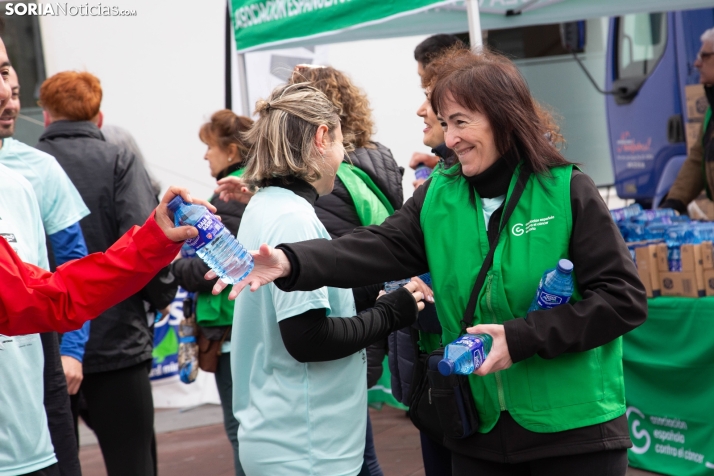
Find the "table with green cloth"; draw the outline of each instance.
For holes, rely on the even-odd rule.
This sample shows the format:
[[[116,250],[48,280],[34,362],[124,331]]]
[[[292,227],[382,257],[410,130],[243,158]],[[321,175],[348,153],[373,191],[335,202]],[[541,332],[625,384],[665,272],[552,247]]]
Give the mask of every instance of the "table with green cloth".
[[[673,476],[714,475],[714,297],[699,298],[659,297],[648,301],[648,319],[643,325],[623,337],[623,359],[628,419],[633,446],[629,453],[630,466]]]

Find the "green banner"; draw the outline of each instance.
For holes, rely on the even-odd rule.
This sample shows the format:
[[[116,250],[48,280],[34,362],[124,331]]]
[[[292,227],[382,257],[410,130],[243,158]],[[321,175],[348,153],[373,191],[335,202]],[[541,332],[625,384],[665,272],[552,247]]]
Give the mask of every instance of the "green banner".
[[[273,46],[278,48],[284,43],[297,39],[316,38],[329,34],[335,34],[345,30],[375,23],[414,13],[433,6],[453,2],[441,0],[231,0],[231,12],[238,51],[244,52],[259,47]]]
[[[700,298],[676,298],[661,297],[649,300],[648,319],[642,326],[624,336],[624,352],[623,361],[626,386],[627,413],[633,447],[629,452],[630,465],[637,468],[674,476],[714,475],[714,419],[711,414],[714,403],[714,297]]]

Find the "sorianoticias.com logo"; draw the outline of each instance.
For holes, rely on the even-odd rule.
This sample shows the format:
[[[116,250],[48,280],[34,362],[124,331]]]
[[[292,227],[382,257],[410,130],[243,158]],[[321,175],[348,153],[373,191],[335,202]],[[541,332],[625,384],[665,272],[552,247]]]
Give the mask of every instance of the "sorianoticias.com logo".
[[[91,4],[87,3],[78,5],[58,2],[54,3],[17,3],[9,2],[5,4],[5,14],[8,16],[18,15],[19,16],[31,15],[38,16],[111,16],[137,16],[136,10],[123,9],[117,6],[106,5],[101,3],[95,4]]]

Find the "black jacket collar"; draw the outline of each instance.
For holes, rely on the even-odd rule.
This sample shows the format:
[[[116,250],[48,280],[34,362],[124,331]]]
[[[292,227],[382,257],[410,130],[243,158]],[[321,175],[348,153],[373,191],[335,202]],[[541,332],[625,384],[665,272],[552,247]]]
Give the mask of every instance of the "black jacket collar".
[[[47,127],[39,140],[62,138],[72,138],[83,137],[96,139],[104,141],[105,139],[97,125],[89,121],[75,121],[62,120],[54,122]]]
[[[493,198],[498,197],[507,193],[514,172],[518,162],[518,157],[512,150],[502,156],[487,169],[476,176],[464,178],[472,185],[481,198]]]
[[[230,165],[224,169],[216,176],[216,180],[220,180],[220,179],[224,178],[234,172],[243,168],[244,163],[236,163]]]
[[[306,200],[313,208],[319,195],[315,188],[304,180],[293,177],[282,177],[280,178],[274,178],[266,181],[266,186],[274,186],[283,188],[291,191]]]
[[[706,97],[710,106],[710,107],[714,107],[714,86],[705,86],[704,88]]]

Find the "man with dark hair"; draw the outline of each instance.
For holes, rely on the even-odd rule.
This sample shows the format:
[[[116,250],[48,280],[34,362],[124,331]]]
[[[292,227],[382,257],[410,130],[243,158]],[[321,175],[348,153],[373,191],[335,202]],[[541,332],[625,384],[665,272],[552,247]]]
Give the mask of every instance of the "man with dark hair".
[[[426,66],[435,58],[445,51],[453,47],[467,48],[464,42],[454,35],[446,34],[438,34],[429,37],[417,45],[414,51],[414,57],[418,64],[417,71],[420,77],[423,76]],[[415,169],[420,165],[424,165],[430,168],[434,168],[439,163],[439,157],[435,155],[421,152],[414,152],[409,164],[410,168]],[[415,188],[421,185],[426,179],[417,179],[412,182]]]
[[[420,43],[414,50],[414,57],[418,64],[418,73],[421,77],[425,68],[433,58],[437,56],[446,50],[456,45],[460,47],[465,47],[466,45],[456,36],[448,34],[438,34],[429,37]]]
[[[68,176],[53,157],[12,138],[21,106],[19,97],[20,87],[17,73],[11,68],[7,82],[11,89],[11,97],[0,117],[0,163],[20,174],[30,182],[37,198],[43,225],[53,252],[54,264],[58,266],[73,259],[81,258],[87,254],[86,244],[78,221],[90,213]],[[89,321],[81,329],[64,334],[60,346],[56,332],[40,334],[44,357],[44,402],[52,442],[58,462],[61,476],[80,476],[81,471],[69,396],[77,393],[82,380],[82,361],[85,345],[89,335]]]

